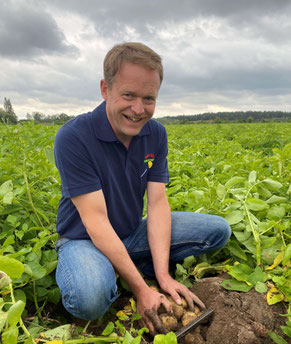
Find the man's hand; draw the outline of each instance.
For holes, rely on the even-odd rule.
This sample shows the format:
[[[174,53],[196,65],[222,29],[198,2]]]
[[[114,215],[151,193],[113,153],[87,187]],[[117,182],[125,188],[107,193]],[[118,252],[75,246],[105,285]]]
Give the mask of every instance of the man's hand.
[[[194,310],[194,304],[197,304],[200,308],[205,309],[206,309],[206,307],[202,301],[184,285],[179,282],[175,280],[168,274],[158,281],[162,290],[169,294],[175,302],[179,305],[181,304],[181,300],[180,295],[184,297],[187,303],[190,310]]]
[[[168,313],[172,314],[172,308],[171,304],[164,295],[151,289],[149,286],[147,289],[137,296],[137,312],[143,317],[140,321],[141,325],[148,328],[153,336],[159,333],[163,333],[164,329],[162,325],[161,321],[158,315],[158,310],[162,304]]]

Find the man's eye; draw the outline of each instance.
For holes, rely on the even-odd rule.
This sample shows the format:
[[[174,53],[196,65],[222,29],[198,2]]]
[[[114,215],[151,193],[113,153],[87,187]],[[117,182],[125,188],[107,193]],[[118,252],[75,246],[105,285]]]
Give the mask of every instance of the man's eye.
[[[152,97],[146,97],[145,100],[145,102],[150,103],[154,102],[156,100]]]
[[[130,94],[124,94],[123,96],[126,98],[132,98],[132,95]]]

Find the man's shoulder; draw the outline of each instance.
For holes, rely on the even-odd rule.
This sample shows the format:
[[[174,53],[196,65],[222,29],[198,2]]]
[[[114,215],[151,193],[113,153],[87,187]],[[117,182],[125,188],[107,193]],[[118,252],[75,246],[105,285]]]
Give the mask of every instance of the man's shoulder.
[[[154,133],[154,134],[158,133],[164,135],[166,132],[166,130],[163,124],[154,119],[152,119],[148,122],[149,128],[150,126],[150,131]]]
[[[94,131],[93,131],[91,122],[92,112],[82,114],[78,115],[74,118],[62,126],[58,131],[55,138],[55,149],[62,149],[63,145],[78,146],[81,144],[86,144],[92,135],[94,137]]]
[[[86,113],[80,114],[66,123],[61,127],[59,131],[69,132],[72,131],[72,132],[76,130],[76,131],[81,132],[83,128],[88,126],[90,123],[92,115],[92,112],[88,112]]]
[[[85,138],[89,138],[92,133],[93,136],[94,132],[94,127],[93,123],[96,119],[96,116],[100,115],[100,114],[103,110],[104,104],[100,104],[99,106],[92,111],[86,112],[88,113],[83,113],[78,115],[74,118],[69,121],[60,128],[57,134],[57,138],[59,136],[74,136],[80,138],[84,137]]]

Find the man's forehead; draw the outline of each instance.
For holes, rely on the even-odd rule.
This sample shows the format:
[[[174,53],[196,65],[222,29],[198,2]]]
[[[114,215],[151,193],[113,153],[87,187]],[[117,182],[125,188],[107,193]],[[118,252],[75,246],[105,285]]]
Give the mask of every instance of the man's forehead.
[[[160,82],[160,78],[159,71],[156,69],[154,69],[146,65],[144,65],[140,63],[134,63],[126,61],[124,61],[120,66],[115,76],[115,77],[118,75],[122,75],[128,73],[129,70],[133,71],[137,71],[142,70],[151,75],[155,75],[155,76]]]

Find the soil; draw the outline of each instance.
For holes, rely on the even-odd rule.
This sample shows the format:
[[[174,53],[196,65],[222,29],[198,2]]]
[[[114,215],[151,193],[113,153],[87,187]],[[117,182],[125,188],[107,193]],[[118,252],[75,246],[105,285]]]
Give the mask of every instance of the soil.
[[[258,293],[252,290],[247,293],[238,292],[225,290],[220,284],[226,277],[213,277],[201,279],[194,284],[192,291],[205,303],[207,308],[212,307],[214,310],[214,315],[208,324],[201,326],[201,334],[206,344],[262,344],[274,343],[268,335],[268,331],[273,331],[284,337],[284,335],[280,327],[285,324],[285,318],[279,314],[286,314],[287,306],[282,302],[271,306],[267,304],[266,295]]]

